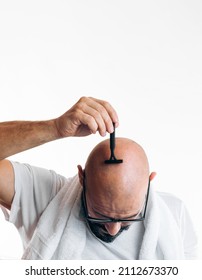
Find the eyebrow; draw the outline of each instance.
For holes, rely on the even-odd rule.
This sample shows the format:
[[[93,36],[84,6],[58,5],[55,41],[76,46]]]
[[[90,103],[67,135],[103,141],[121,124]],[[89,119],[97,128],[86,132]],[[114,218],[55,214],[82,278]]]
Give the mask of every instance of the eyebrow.
[[[93,209],[94,212],[99,215],[103,217],[103,218],[114,219],[113,217],[110,217],[98,212],[97,211]],[[120,219],[121,220],[124,219],[122,220],[126,220],[132,218],[133,218],[139,214],[140,212],[139,210],[139,212],[133,215],[127,217],[121,218]],[[120,218],[116,218],[118,219]]]

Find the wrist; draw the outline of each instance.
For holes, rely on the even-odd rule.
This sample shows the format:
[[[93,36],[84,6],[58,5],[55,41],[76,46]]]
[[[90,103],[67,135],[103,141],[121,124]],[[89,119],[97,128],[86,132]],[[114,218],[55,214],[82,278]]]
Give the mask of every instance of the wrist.
[[[50,121],[51,123],[52,121],[52,125],[54,130],[53,134],[55,137],[56,138],[52,140],[54,140],[61,139],[66,137],[68,136],[63,134],[65,133],[62,133],[61,128],[61,123],[60,125],[61,121],[59,116],[58,118],[56,118]]]

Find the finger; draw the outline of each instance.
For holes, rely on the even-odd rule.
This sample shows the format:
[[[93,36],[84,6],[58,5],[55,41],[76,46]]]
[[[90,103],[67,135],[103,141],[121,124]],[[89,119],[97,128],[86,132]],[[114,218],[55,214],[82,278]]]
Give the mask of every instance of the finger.
[[[92,101],[87,100],[89,101],[87,102],[80,102],[77,106],[77,112],[79,117],[83,124],[87,125],[92,132],[92,133],[96,133],[98,130],[101,136],[105,136],[106,135],[106,131],[105,118],[109,117],[106,112],[102,112],[102,116],[101,114],[97,109],[98,106],[94,106],[96,105],[94,103],[92,107]],[[93,108],[97,107],[96,108],[96,109]],[[104,107],[103,110],[104,111]]]
[[[88,127],[89,131],[90,132],[94,134],[96,133],[98,129],[98,125],[97,122],[96,122],[94,117],[80,110],[77,111],[78,117],[78,119],[80,123],[81,124],[87,127]]]
[[[112,133],[114,128],[113,125],[113,123],[107,111],[102,105],[97,102],[93,100],[89,99],[87,103],[83,104],[83,112],[84,112],[94,117],[95,120],[98,126],[98,130],[101,136],[105,136],[106,134],[106,132]]]
[[[103,107],[104,107],[108,114],[112,122],[115,123],[116,128],[119,124],[119,121],[117,112],[116,111],[111,105],[109,102],[91,97],[92,101],[93,100],[98,104],[99,104]]]
[[[87,110],[85,112],[90,114],[94,116],[98,124],[98,129],[101,135],[103,136],[107,133],[106,132],[112,133],[114,129],[113,124],[114,121],[116,128],[118,125],[118,117],[116,112],[113,108],[108,102],[93,98],[86,98],[86,102],[84,106],[83,110]],[[103,122],[104,120],[104,124],[103,126]],[[101,116],[102,120],[100,118]]]
[[[107,118],[110,122],[110,119],[106,112],[102,112],[102,113],[96,109],[87,105],[86,106],[83,110],[83,112],[89,116],[93,117],[97,125],[97,132],[98,130],[101,136],[105,136],[106,134],[107,129],[106,126]]]
[[[113,124],[114,122],[116,128],[118,125],[118,117],[116,112],[114,109],[108,102],[90,97],[82,97],[77,103],[77,109],[91,116],[93,116],[96,122],[98,127],[97,129],[99,132],[101,136],[105,136],[107,132],[112,133],[114,129]]]
[[[82,97],[77,103],[76,106],[76,110],[78,110],[79,114],[82,115],[83,121],[86,125],[93,126],[93,128],[91,128],[93,133],[95,133],[98,130],[101,136],[105,136],[106,134],[106,129],[105,120],[108,116],[109,119],[109,117],[105,109],[99,104],[95,101],[90,98],[86,97]],[[89,119],[90,116],[93,117],[94,121],[90,118]],[[87,121],[91,122],[88,125]],[[94,130],[94,126],[96,129],[96,131]],[[86,116],[84,115],[83,114],[83,113],[87,115]],[[95,122],[97,125],[95,126]]]

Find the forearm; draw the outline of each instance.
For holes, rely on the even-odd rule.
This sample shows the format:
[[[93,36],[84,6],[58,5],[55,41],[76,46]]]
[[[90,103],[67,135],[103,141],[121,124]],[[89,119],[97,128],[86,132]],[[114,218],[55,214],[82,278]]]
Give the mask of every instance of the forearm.
[[[6,122],[0,123],[0,160],[1,160],[15,154],[32,148],[43,144],[51,141],[59,139],[60,137],[57,131],[54,120],[50,120],[46,121],[18,121]]]

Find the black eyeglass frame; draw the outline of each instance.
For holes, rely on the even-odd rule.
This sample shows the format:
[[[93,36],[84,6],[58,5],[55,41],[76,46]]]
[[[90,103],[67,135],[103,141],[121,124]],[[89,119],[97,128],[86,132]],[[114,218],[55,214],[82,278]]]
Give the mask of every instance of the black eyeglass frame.
[[[85,177],[83,180],[83,187],[82,198],[83,202],[84,210],[85,219],[89,221],[89,222],[98,223],[111,223],[124,222],[122,223],[129,222],[137,222],[144,221],[145,219],[147,207],[149,194],[150,188],[150,179],[149,181],[146,195],[145,204],[145,205],[142,217],[137,219],[122,219],[110,218],[102,219],[98,218],[94,218],[88,215],[88,211],[86,197],[86,192]]]

